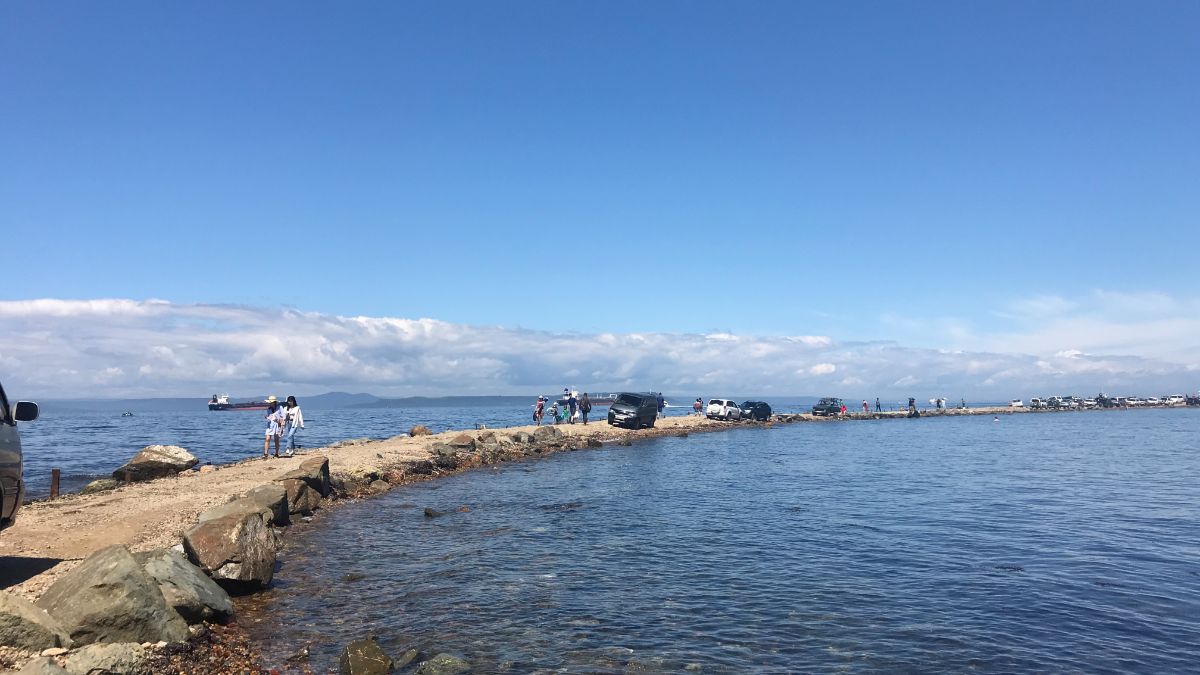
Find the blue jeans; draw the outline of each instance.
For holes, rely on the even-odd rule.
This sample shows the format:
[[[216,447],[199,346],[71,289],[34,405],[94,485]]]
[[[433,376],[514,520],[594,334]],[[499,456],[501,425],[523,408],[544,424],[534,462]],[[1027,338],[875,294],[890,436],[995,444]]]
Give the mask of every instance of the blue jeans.
[[[289,424],[286,426],[284,434],[287,440],[286,449],[294,451],[296,448],[295,435],[299,428]]]

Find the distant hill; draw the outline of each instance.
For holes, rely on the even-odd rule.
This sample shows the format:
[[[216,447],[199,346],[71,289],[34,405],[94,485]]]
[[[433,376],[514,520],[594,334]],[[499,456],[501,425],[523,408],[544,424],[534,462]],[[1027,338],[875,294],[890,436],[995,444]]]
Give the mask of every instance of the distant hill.
[[[354,408],[409,408],[432,407],[493,407],[532,404],[537,396],[448,396],[440,397],[377,398],[373,401],[347,406]]]

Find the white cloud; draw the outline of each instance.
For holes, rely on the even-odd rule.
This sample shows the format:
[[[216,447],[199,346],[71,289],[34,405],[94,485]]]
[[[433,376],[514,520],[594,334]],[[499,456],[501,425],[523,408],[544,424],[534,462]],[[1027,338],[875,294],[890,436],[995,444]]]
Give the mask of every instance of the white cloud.
[[[15,396],[65,397],[182,395],[199,396],[226,391],[244,394],[287,391],[299,394],[345,389],[388,395],[525,393],[557,390],[566,385],[592,389],[650,389],[697,395],[781,394],[906,397],[944,395],[985,401],[1058,393],[1127,392],[1145,394],[1195,390],[1197,320],[1187,315],[1196,305],[1183,300],[1154,298],[1152,311],[1142,313],[1140,322],[1090,311],[1110,296],[1094,292],[1081,301],[1045,302],[1077,313],[1038,323],[1026,332],[974,333],[960,321],[940,321],[955,341],[963,340],[972,348],[926,349],[885,342],[839,342],[827,336],[760,336],[719,333],[576,334],[501,327],[453,324],[432,319],[332,315],[294,310],[224,305],[180,305],[158,300],[43,300],[0,302],[0,379]],[[1147,305],[1121,295],[1117,304]]]

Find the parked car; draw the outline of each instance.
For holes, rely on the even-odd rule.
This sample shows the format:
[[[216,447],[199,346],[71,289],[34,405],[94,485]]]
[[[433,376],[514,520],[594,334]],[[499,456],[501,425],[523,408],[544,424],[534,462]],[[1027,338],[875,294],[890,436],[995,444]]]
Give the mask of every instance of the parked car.
[[[39,412],[37,404],[29,401],[19,401],[10,407],[2,386],[0,386],[0,530],[12,525],[23,500],[24,487],[22,469],[22,451],[17,422],[30,422],[37,419]]]
[[[1186,404],[1186,397],[1183,395],[1170,395],[1166,400],[1166,404],[1170,406],[1181,406]]]
[[[1034,397],[1030,399],[1030,408],[1038,409],[1046,407],[1046,403],[1042,399],[1038,397]]]
[[[1160,405],[1161,401],[1158,397],[1152,397],[1154,396],[1145,398],[1145,405],[1150,406],[1155,406]]]
[[[1081,407],[1090,409],[1100,407],[1096,399],[1089,398],[1081,401]]]
[[[736,402],[730,399],[711,399],[706,408],[706,416],[710,419],[716,419],[733,420],[741,418],[741,409]]]
[[[820,399],[817,404],[813,405],[812,410],[812,415],[817,416],[835,416],[839,415],[844,404],[841,399],[833,397],[826,397]]]
[[[759,421],[766,421],[771,417],[772,411],[770,405],[765,402],[759,401],[745,401],[740,406],[740,415],[741,419],[751,419]]]
[[[654,427],[658,412],[657,398],[654,394],[622,393],[616,396],[608,411],[608,424],[615,426],[622,426],[634,429],[645,427]]]
[[[1024,402],[1020,399],[1012,399],[1009,404],[1009,407],[1017,408],[1020,407],[1024,407]]]

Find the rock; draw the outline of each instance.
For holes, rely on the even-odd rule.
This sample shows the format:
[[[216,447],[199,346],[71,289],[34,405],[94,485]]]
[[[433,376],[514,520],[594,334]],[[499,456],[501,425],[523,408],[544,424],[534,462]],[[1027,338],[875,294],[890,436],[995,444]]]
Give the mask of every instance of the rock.
[[[409,649],[402,654],[399,658],[395,660],[394,665],[397,670],[400,670],[405,668],[415,661],[419,655],[418,649]]]
[[[42,656],[57,656],[68,653],[70,650],[65,648],[59,647],[52,648],[48,648],[41,651],[39,655]]]
[[[339,675],[385,675],[392,672],[394,667],[393,661],[383,650],[373,638],[353,641],[345,647],[339,661]]]
[[[80,494],[84,495],[97,493],[112,490],[122,485],[122,482],[111,478],[106,478],[93,481],[89,483],[80,490]]]
[[[537,428],[533,434],[533,442],[545,445],[556,444],[561,441],[563,434],[561,430],[553,426],[542,426]]]
[[[364,437],[360,438],[340,440],[326,447],[333,449],[351,446],[362,445],[370,442],[370,438]]]
[[[457,451],[455,447],[444,443],[434,443],[430,450],[433,454],[433,462],[434,466],[444,469],[455,469],[458,465]]]
[[[430,507],[424,507],[423,513],[426,518],[434,518],[446,515],[445,512],[436,511]]]
[[[198,459],[182,447],[174,446],[152,445],[144,448],[127,463],[112,473],[113,479],[124,480],[125,472],[129,472],[131,481],[144,481],[171,475],[190,468],[198,464]]]
[[[144,569],[156,580],[167,603],[189,623],[197,623],[207,620],[224,621],[233,615],[233,607],[228,593],[185,558],[183,554],[170,550],[154,552],[142,561]]]
[[[432,431],[426,427],[422,425],[414,425],[409,431],[409,436],[414,437],[432,435]]]
[[[470,666],[465,660],[446,653],[440,653],[421,663],[415,675],[459,675],[470,672]]]
[[[299,468],[289,471],[274,480],[279,483],[285,488],[290,513],[308,514],[319,507],[321,498],[329,496],[332,491],[327,456],[317,456],[303,461]]]
[[[589,437],[586,441],[586,447],[591,448],[597,448],[602,447],[602,442],[598,439]]]
[[[231,515],[245,515],[251,513],[259,514],[267,525],[284,526],[290,524],[290,511],[286,488],[282,485],[268,484],[251,489],[245,496],[222,505],[206,510],[198,515],[198,522],[203,522]]]
[[[276,557],[275,535],[258,514],[226,516],[200,523],[184,533],[184,546],[189,560],[200,568],[229,591],[239,592],[267,586],[272,579]]]
[[[33,659],[27,663],[20,671],[16,671],[16,675],[68,675],[68,671],[59,666],[54,659],[46,657],[39,657]]]
[[[448,443],[450,446],[460,450],[472,450],[476,447],[476,442],[474,438],[468,434],[462,433],[451,439]]]
[[[497,436],[495,432],[490,430],[487,430],[480,434],[477,439],[477,442],[490,443],[497,441]]]
[[[369,487],[372,492],[379,493],[388,491],[391,487],[390,484],[385,481],[381,480],[376,480],[370,483]]]
[[[422,460],[413,463],[408,467],[406,472],[417,475],[429,475],[433,473],[435,468],[432,462],[427,460]]]
[[[110,546],[95,553],[49,587],[36,604],[60,622],[76,645],[85,645],[97,642],[134,642],[153,641],[182,642],[188,638],[187,624],[180,615],[167,605],[158,584],[123,546]]]
[[[0,592],[0,645],[17,648],[28,651],[36,651],[50,648],[69,647],[72,643],[67,631],[61,623],[49,615],[46,611],[21,597]]]
[[[204,474],[214,472],[218,470],[217,466],[211,464],[207,464],[199,467],[199,473]]]
[[[94,675],[111,673],[118,675],[149,675],[148,667],[144,663],[147,655],[146,650],[140,643],[118,643],[94,644],[82,648],[71,654],[67,661],[66,672],[72,675]]]
[[[632,446],[632,441],[627,438],[622,438],[616,443],[620,446],[627,447]]]
[[[523,431],[513,433],[510,437],[514,443],[525,444],[534,442],[534,435]]]

